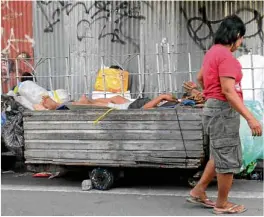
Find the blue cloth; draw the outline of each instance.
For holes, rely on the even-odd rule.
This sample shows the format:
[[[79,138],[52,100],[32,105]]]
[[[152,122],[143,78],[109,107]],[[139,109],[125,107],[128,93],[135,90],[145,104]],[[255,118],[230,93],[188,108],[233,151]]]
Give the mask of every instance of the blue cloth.
[[[1,126],[5,125],[6,121],[6,116],[5,112],[2,112],[1,115]]]
[[[182,105],[189,106],[194,106],[196,104],[195,101],[191,100],[184,100],[182,103]]]

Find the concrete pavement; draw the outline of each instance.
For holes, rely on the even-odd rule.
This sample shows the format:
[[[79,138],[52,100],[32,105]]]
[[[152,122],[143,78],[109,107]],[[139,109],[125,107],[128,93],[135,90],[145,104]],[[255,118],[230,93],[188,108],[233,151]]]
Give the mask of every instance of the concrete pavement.
[[[77,179],[73,180],[65,178],[52,179],[52,180],[40,178],[32,178],[30,174],[2,174],[2,215],[97,215],[191,215],[195,215],[202,216],[213,215],[210,209],[201,208],[201,207],[187,203],[185,199],[191,189],[179,183],[168,183],[164,186],[163,183],[139,182],[132,184],[124,183],[108,191],[101,191],[93,190],[85,192],[81,191],[81,182]],[[257,216],[263,216],[263,182],[259,181],[235,180],[230,195],[230,200],[234,202],[244,204],[249,210],[242,215]],[[208,188],[208,195],[214,198],[216,197],[216,185],[214,184]]]

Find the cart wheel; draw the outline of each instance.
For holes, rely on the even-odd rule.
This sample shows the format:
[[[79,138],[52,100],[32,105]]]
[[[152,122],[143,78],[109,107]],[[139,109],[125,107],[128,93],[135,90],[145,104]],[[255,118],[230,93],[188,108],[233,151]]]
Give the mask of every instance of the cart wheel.
[[[198,180],[193,177],[189,177],[191,178],[188,178],[188,185],[193,188],[194,187],[197,185]]]
[[[90,177],[92,184],[95,189],[102,190],[107,190],[111,188],[114,182],[114,174],[110,170],[101,168],[94,168],[90,174]]]

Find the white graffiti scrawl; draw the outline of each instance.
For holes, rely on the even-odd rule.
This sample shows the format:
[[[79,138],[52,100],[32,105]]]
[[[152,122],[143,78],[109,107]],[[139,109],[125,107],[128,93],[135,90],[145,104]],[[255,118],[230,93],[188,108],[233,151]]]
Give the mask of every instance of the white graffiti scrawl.
[[[1,1],[1,7],[2,11],[3,9],[7,10],[8,13],[6,15],[2,16],[2,19],[5,20],[10,20],[15,19],[23,15],[24,14],[20,13],[17,12],[9,6],[9,2],[7,1]]]
[[[11,49],[18,53],[19,51],[19,44],[22,43],[30,43],[33,48],[35,44],[35,40],[28,35],[26,33],[23,39],[17,39],[15,36],[14,30],[12,27],[10,30],[10,35],[7,41],[7,45],[6,46],[1,52],[3,54],[9,54],[11,51]],[[4,30],[2,26],[1,30],[1,34],[3,38],[4,32]]]

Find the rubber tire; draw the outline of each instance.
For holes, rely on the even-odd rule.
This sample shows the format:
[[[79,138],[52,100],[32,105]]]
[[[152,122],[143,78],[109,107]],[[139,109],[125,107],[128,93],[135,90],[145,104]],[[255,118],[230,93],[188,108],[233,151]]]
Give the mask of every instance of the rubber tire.
[[[113,185],[114,181],[114,176],[113,172],[107,169],[103,168],[94,168],[90,174],[90,178],[92,183],[93,188],[99,190],[106,190],[110,189]]]

